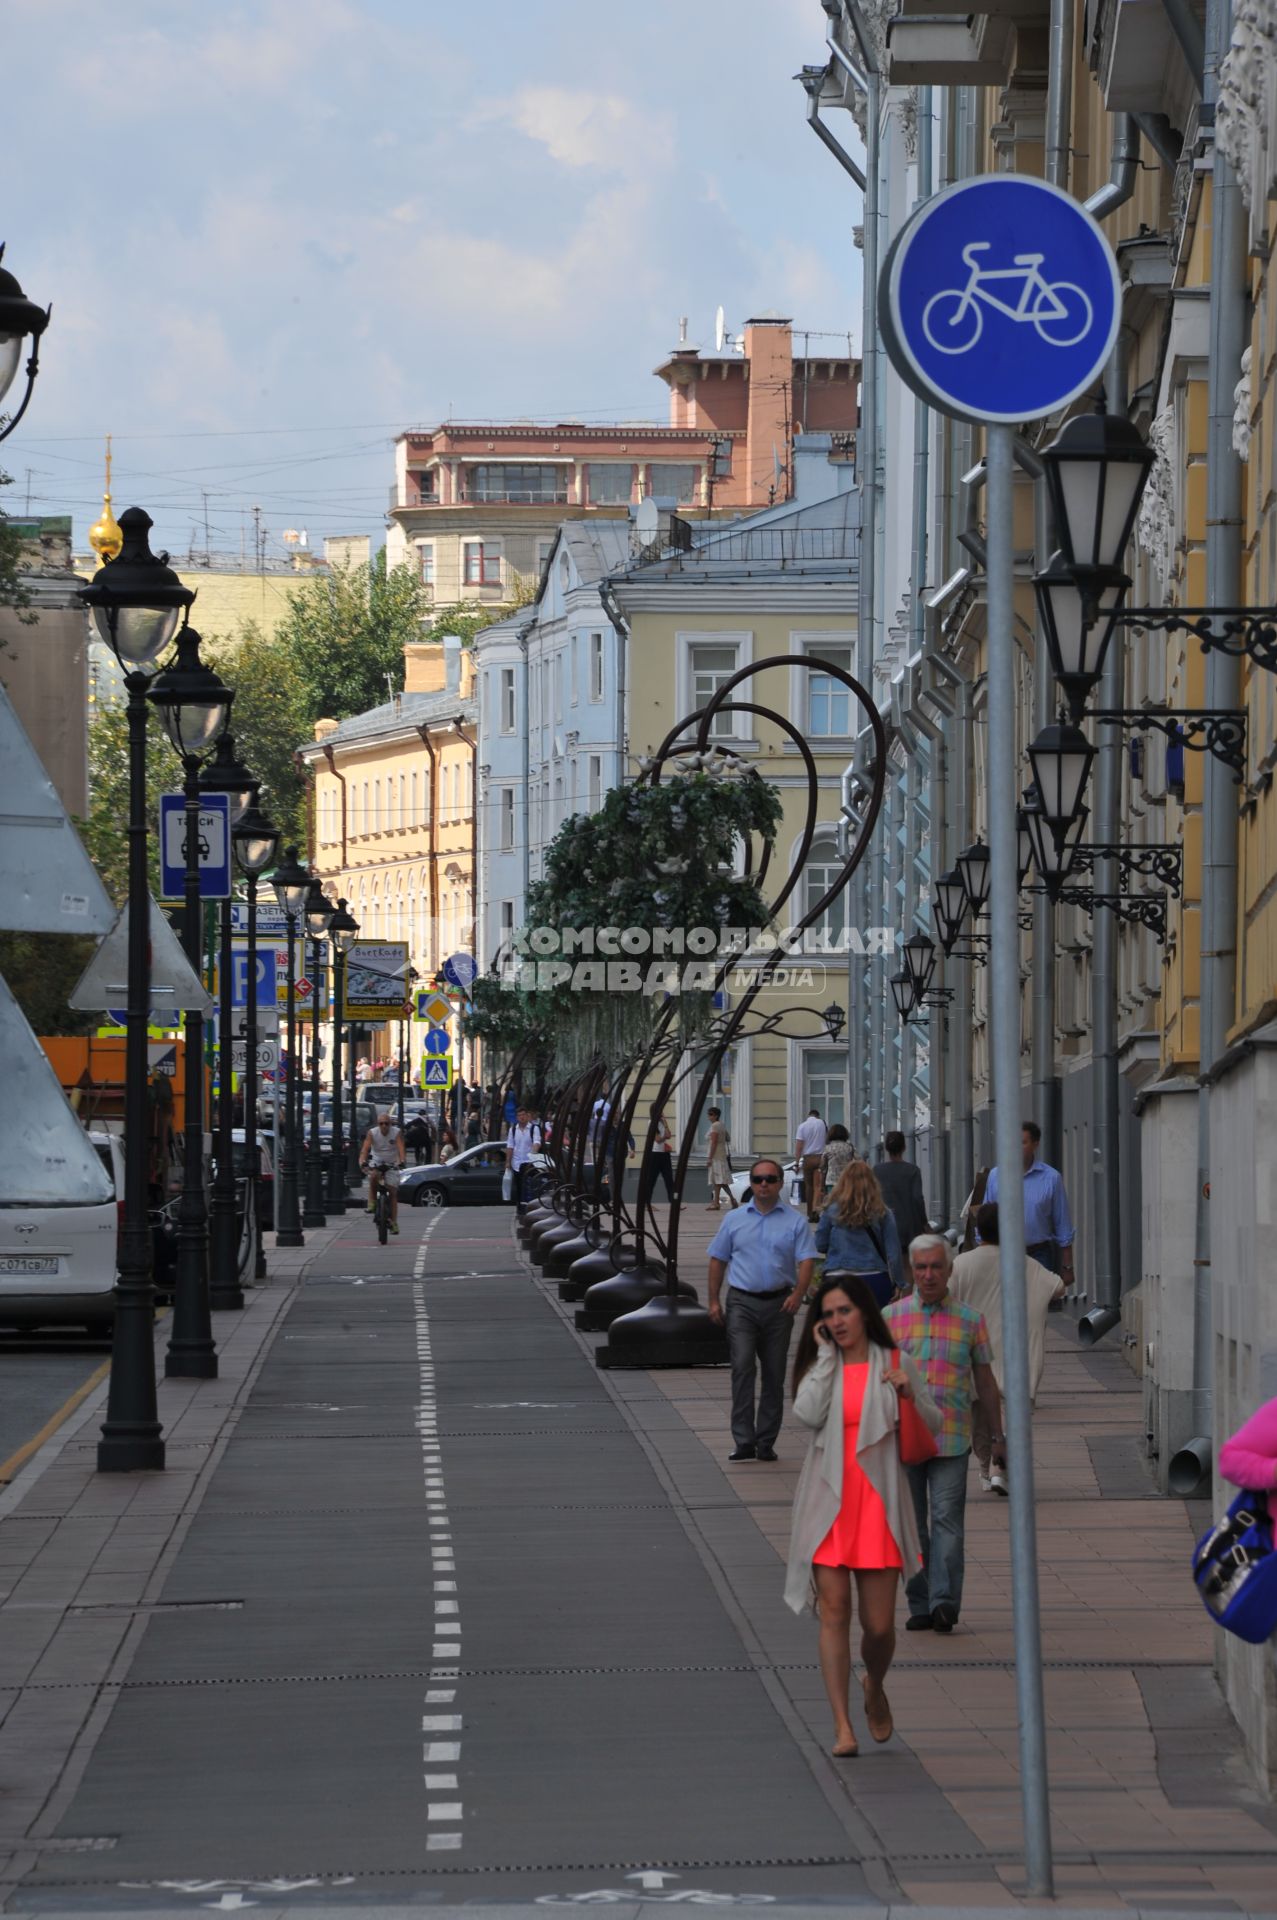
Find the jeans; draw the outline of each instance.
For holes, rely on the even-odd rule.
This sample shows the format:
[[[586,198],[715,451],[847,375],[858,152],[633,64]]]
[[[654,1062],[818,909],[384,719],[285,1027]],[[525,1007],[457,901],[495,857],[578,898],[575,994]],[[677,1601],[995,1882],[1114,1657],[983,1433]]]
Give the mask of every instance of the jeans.
[[[965,1452],[955,1456],[939,1456],[919,1466],[905,1467],[914,1503],[923,1567],[907,1581],[906,1592],[911,1617],[928,1613],[941,1603],[949,1603],[960,1614],[964,1571],[964,1522],[969,1454]]]
[[[649,1162],[651,1170],[650,1190],[649,1197],[655,1198],[657,1186],[663,1182],[669,1200],[673,1202],[674,1194],[671,1167],[672,1155],[668,1152],[659,1152],[652,1155]]]
[[[725,1314],[732,1379],[731,1430],[736,1447],[774,1447],[783,1414],[785,1368],[795,1317],[784,1311],[783,1296],[763,1299],[742,1290],[729,1287]],[[760,1376],[755,1410],[756,1375]]]

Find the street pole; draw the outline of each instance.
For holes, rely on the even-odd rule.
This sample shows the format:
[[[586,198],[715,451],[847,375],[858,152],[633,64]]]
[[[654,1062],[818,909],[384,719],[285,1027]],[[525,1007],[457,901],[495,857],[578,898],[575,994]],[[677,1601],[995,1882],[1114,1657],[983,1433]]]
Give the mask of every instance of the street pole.
[[[343,1147],[342,1030],[342,1006],[345,976],[345,954],[339,940],[333,939],[332,945],[333,987],[332,1036],[332,1101],[327,1201],[327,1210],[330,1215],[343,1215],[346,1211],[346,1165]]]
[[[325,1186],[323,1156],[320,1141],[319,1116],[320,1079],[319,1070],[319,1010],[322,955],[320,937],[314,934],[311,941],[311,972],[312,978],[310,1040],[311,1055],[310,1062],[311,1102],[308,1149],[306,1159],[306,1193],[303,1226],[314,1228],[325,1226],[324,1193]]]
[[[257,873],[251,872],[246,876],[248,929],[247,938],[245,1123],[246,1162],[248,1183],[247,1202],[256,1223],[257,1195],[259,1179],[257,1128],[258,1072],[257,1063],[257,991],[256,968],[257,936]],[[264,1245],[260,1230],[255,1227],[254,1238],[256,1249],[254,1279],[261,1281],[267,1274]],[[275,1072],[280,1071],[277,1057]]]
[[[219,1092],[217,1165],[210,1215],[210,1307],[218,1311],[243,1309],[245,1302],[238,1271],[239,1236],[236,1197],[237,1186],[233,1155],[231,1082],[233,1077],[231,903],[229,896],[221,902],[219,969]]]
[[[183,1180],[179,1209],[172,1330],[165,1361],[166,1377],[215,1378],[218,1374],[218,1360],[212,1331],[208,1277],[208,1219],[204,1183],[204,1018],[201,1010],[192,1008],[185,1015],[185,1094]],[[199,860],[201,790],[199,782],[200,758],[183,755],[185,816],[184,947],[194,973],[202,973],[202,909]]]
[[[987,643],[988,825],[990,851],[990,999],[1002,1303],[1005,1419],[1010,1475],[1010,1533],[1016,1687],[1027,1892],[1034,1897],[1053,1897],[1053,1885],[1034,1497],[1020,1109],[1020,985],[1016,813],[1016,648],[1014,628],[1014,436],[1011,427],[990,424],[987,435],[988,508],[987,551],[988,639]]]
[[[155,1335],[149,1184],[148,1020],[150,993],[150,900],[147,871],[146,744],[148,675],[136,670],[126,675],[129,764],[127,997],[125,1053],[125,1180],[124,1217],[117,1274],[115,1320],[106,1415],[97,1449],[97,1470],[107,1472],[162,1470],[165,1465],[165,1445],[158,1416],[154,1345]]]
[[[276,1246],[300,1247],[305,1245],[299,1208],[297,1182],[295,1089],[297,1078],[297,1036],[295,983],[296,959],[297,914],[287,912],[287,999],[286,1003],[287,1067],[284,1085],[283,1117],[280,1132],[279,1184]]]
[[[350,1112],[348,1145],[346,1159],[346,1180],[348,1193],[357,1193],[361,1184],[359,1157],[362,1144],[358,1137],[358,1095],[357,1062],[355,1056],[354,1022],[351,1022],[348,1038],[349,1068],[349,1096]]]
[[[397,1123],[402,1133],[405,1121],[405,1089],[404,1085],[406,1066],[406,1018],[401,1017],[399,1024],[398,1062],[397,1083]]]

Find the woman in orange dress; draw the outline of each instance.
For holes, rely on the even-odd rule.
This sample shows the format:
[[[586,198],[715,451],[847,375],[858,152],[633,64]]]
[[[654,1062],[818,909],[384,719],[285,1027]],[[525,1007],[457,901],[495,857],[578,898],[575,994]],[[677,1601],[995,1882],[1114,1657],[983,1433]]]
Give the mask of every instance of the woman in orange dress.
[[[883,1684],[895,1650],[895,1614],[901,1574],[920,1563],[913,1504],[899,1456],[899,1400],[912,1400],[931,1431],[939,1430],[941,1416],[911,1358],[896,1348],[869,1285],[850,1273],[821,1283],[811,1304],[793,1365],[794,1408],[797,1419],[814,1430],[795,1495],[786,1598],[799,1611],[814,1581],[820,1629],[820,1665],[835,1720],[834,1756],[849,1759],[859,1751],[849,1709],[853,1575],[860,1617],[866,1720],[875,1742],[889,1740],[894,1726]]]

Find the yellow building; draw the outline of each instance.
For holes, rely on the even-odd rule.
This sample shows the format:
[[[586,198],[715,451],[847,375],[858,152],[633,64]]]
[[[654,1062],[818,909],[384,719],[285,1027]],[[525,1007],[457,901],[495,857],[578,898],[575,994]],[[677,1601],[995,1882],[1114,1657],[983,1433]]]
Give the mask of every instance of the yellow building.
[[[404,692],[383,706],[341,722],[317,721],[314,741],[299,749],[312,774],[310,860],[331,895],[345,898],[366,939],[407,941],[412,965],[425,986],[452,953],[474,951],[474,749],[476,713],[471,657],[451,635],[440,642],[418,642],[405,646]],[[463,1060],[469,1080],[476,1069],[470,1049]]]
[[[628,775],[633,778],[675,725],[742,667],[774,657],[815,656],[854,673],[859,502],[845,492],[815,505],[772,510],[702,536],[692,550],[635,566],[611,579],[610,590],[626,628]],[[724,1110],[738,1167],[751,1151],[791,1155],[798,1123],[813,1105],[829,1123],[849,1121],[846,1040],[832,1039],[821,1018],[827,1005],[846,1011],[848,964],[861,964],[873,931],[849,926],[845,893],[790,953],[776,980],[760,991],[749,1025],[763,1015],[793,1008],[789,1035],[771,1033],[745,1039],[727,1055],[713,1099]],[[714,737],[779,788],[784,811],[765,892],[772,897],[798,857],[810,792],[798,734],[811,749],[817,772],[817,831],[797,885],[778,915],[780,927],[794,927],[825,892],[842,865],[838,834],[841,775],[848,761],[851,733],[864,721],[850,692],[828,674],[789,665],[767,668],[744,683],[736,699],[768,707],[789,725],[745,713],[720,715]],[[688,1120],[695,1080],[685,1078],[671,1122],[680,1136]],[[737,1000],[747,977],[743,969],[728,985]]]

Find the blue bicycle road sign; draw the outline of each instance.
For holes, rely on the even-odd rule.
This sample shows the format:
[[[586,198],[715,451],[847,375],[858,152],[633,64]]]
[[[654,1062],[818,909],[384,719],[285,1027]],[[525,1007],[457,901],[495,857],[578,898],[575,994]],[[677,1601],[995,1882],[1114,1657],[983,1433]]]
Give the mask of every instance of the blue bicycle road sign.
[[[1023,175],[996,174],[954,184],[920,205],[890,247],[879,285],[879,326],[895,369],[920,397],[950,415],[993,423],[1016,423],[1050,415],[1090,388],[1110,357],[1120,322],[1121,288],[1115,256],[1099,225],[1078,201],[1051,184]]]
[[[471,985],[477,974],[478,968],[474,956],[463,951],[452,955],[444,962],[441,971],[444,978],[450,985],[459,990],[464,991]]]

